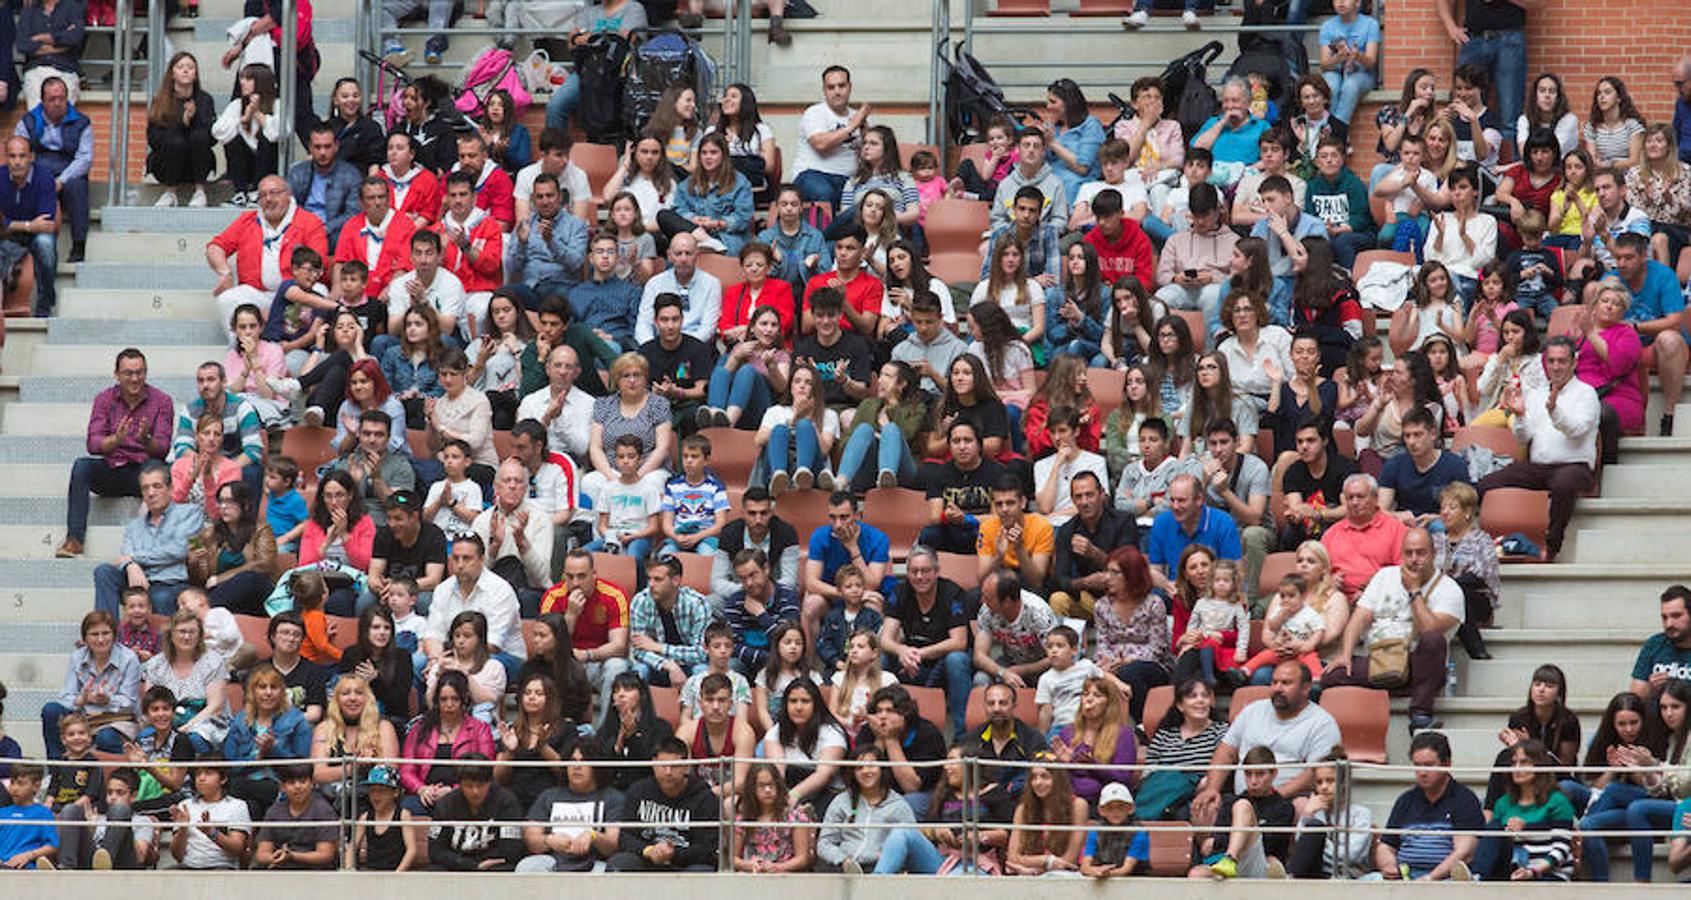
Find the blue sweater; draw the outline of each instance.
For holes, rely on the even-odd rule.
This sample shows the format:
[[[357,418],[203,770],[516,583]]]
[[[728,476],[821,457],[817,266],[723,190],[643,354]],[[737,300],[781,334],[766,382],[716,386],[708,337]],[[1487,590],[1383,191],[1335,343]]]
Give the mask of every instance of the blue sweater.
[[[517,232],[513,231],[509,237],[514,243],[507,280],[519,280],[531,287],[550,281],[572,286],[579,282],[586,259],[588,244],[588,226],[564,209],[554,220],[550,242],[542,236],[539,213],[532,213],[528,221],[529,233],[526,241],[517,239]]]
[[[747,179],[736,171],[734,175],[734,187],[725,194],[714,188],[702,195],[695,193],[693,176],[684,180],[674,192],[673,211],[685,218],[700,216],[725,220],[726,226],[713,235],[725,245],[728,254],[736,254],[749,239],[754,215],[753,194]]]
[[[610,334],[625,346],[632,346],[634,327],[638,314],[642,295],[641,288],[624,278],[614,277],[605,281],[590,279],[583,281],[570,290],[569,299],[578,322],[590,329],[600,329]]]

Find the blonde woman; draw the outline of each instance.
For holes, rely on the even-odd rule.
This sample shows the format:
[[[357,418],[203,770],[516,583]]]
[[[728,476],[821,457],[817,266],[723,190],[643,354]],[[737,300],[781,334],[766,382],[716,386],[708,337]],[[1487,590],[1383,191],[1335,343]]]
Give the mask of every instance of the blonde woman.
[[[1327,658],[1338,647],[1350,615],[1350,607],[1332,567],[1331,559],[1326,547],[1318,540],[1305,540],[1296,549],[1295,570],[1305,581],[1304,605],[1320,613],[1324,621],[1324,632],[1329,641],[1318,650]]]
[[[342,761],[352,757],[355,777],[362,779],[370,765],[357,760],[395,760],[400,754],[399,739],[392,725],[381,716],[378,702],[367,681],[357,675],[343,674],[336,684],[323,721],[318,724],[313,735],[311,750],[316,783],[333,797],[338,797],[347,764]]]

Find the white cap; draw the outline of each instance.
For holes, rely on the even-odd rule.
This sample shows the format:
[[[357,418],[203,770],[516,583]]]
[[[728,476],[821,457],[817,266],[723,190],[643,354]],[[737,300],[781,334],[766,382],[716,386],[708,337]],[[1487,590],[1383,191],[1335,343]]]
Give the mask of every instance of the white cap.
[[[1125,803],[1133,806],[1135,802],[1133,795],[1127,786],[1118,782],[1113,782],[1103,787],[1100,796],[1099,803],[1100,807],[1106,806],[1112,803]]]

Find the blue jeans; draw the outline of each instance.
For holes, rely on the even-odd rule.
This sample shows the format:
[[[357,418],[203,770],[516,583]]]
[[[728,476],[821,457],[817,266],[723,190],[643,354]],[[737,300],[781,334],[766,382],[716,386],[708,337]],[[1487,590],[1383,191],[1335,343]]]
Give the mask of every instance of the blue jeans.
[[[74,461],[67,493],[67,521],[66,538],[85,542],[90,505],[90,492],[105,497],[140,497],[139,476],[141,466],[136,464],[114,467],[101,457],[83,457]]]
[[[1285,22],[1290,25],[1295,24],[1302,24],[1307,22],[1307,12],[1311,0],[1290,0]]]
[[[803,200],[814,202],[827,202],[834,211],[839,208],[841,195],[848,178],[843,175],[837,175],[814,170],[807,170],[797,174],[793,182]]]
[[[1645,790],[1633,784],[1624,782],[1614,782],[1604,788],[1585,816],[1579,822],[1579,828],[1585,835],[1583,839],[1583,854],[1591,879],[1595,881],[1606,882],[1610,880],[1608,848],[1602,836],[1593,832],[1628,828],[1629,810],[1634,803],[1642,803],[1649,799]],[[1647,873],[1650,859],[1650,843],[1648,839],[1640,839],[1645,841],[1644,859]]]
[[[887,836],[874,869],[874,874],[897,874],[906,873],[928,875],[937,874],[946,859],[929,840],[914,828],[895,829]]]
[[[1497,100],[1498,128],[1504,140],[1511,141],[1515,138],[1515,126],[1523,108],[1527,71],[1527,53],[1524,32],[1519,30],[1470,34],[1470,41],[1460,48],[1456,64],[1477,64],[1490,73]]]
[[[41,713],[44,752],[48,758],[59,759],[64,757],[64,746],[60,737],[60,719],[74,711],[56,701],[50,701],[43,705]],[[98,730],[94,735],[94,746],[98,751],[115,754],[123,752],[124,735],[114,728],[106,727]]]
[[[1331,112],[1340,121],[1349,124],[1362,98],[1375,86],[1376,80],[1373,72],[1364,68],[1349,72],[1326,71],[1322,73],[1333,94]]]
[[[36,296],[34,302],[34,314],[38,317],[47,317],[51,314],[56,304],[57,240],[55,231],[31,235],[27,241],[27,246],[32,257],[36,282]]]
[[[1154,214],[1147,214],[1140,226],[1152,240],[1160,246],[1176,233],[1176,229]]]
[[[851,485],[856,474],[872,448],[877,451],[877,477],[880,471],[892,471],[901,485],[912,483],[916,475],[916,465],[899,427],[890,421],[878,430],[870,423],[856,424],[842,452],[838,481],[843,485]]]
[[[1362,251],[1374,249],[1376,245],[1376,234],[1372,232],[1352,231],[1332,236],[1331,243],[1336,263],[1348,269],[1354,266],[1356,256]]]
[[[520,673],[524,660],[520,659],[505,650],[491,654],[492,660],[502,665],[506,672],[508,681],[515,681]]]
[[[707,405],[719,409],[737,408],[742,411],[737,426],[747,429],[755,428],[771,399],[767,376],[750,365],[742,365],[737,369],[730,371],[720,361],[711,374],[708,384]]]
[[[1288,328],[1292,325],[1291,318],[1291,308],[1292,294],[1295,282],[1295,276],[1275,276],[1269,299],[1270,320],[1273,324]]]
[[[94,570],[95,609],[105,611],[113,616],[114,621],[121,620],[121,595],[129,583],[124,571],[111,564],[101,564]],[[149,592],[154,613],[162,615],[173,615],[177,609],[177,596],[187,586],[185,582],[160,582],[155,580],[150,583]]]
[[[675,540],[665,540],[659,549],[657,555],[661,557],[670,554],[682,552],[690,552],[711,555],[715,553],[719,546],[719,539],[715,537],[709,537],[701,540],[690,550],[684,550]],[[640,582],[644,584],[643,567],[637,566],[641,571]],[[636,544],[642,543],[637,541]]]
[[[572,73],[565,83],[553,92],[547,103],[545,114],[545,127],[567,131],[570,117],[579,105],[581,93],[580,78]]]
[[[815,423],[808,419],[799,419],[792,426],[782,425],[775,426],[771,431],[766,449],[766,459],[770,473],[808,469],[815,473],[825,461],[821,452]],[[790,457],[794,464],[789,468],[788,461]]]
[[[653,667],[641,662],[632,662],[632,670],[650,685],[660,687],[668,687],[681,688],[681,684],[673,684],[667,672],[662,668]],[[701,662],[690,666],[682,665],[683,669],[689,676],[706,672],[709,664]]]
[[[954,739],[960,740],[964,730],[966,712],[972,685],[973,668],[970,655],[962,651],[953,651],[938,659],[924,662],[913,677],[907,676],[901,667],[893,660],[889,660],[886,670],[894,673],[905,683],[928,687],[944,687],[947,699],[947,711]]]
[[[1455,293],[1461,302],[1461,307],[1465,317],[1471,310],[1472,304],[1476,296],[1479,283],[1477,279],[1453,273],[1452,278]]]

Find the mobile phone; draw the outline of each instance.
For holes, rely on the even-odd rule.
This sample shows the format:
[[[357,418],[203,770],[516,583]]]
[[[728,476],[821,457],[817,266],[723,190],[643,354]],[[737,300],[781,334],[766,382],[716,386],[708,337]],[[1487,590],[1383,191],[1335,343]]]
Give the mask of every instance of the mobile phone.
[[[1187,279],[1195,279],[1198,275],[1198,270],[1194,268],[1188,268],[1184,270],[1184,274]]]

